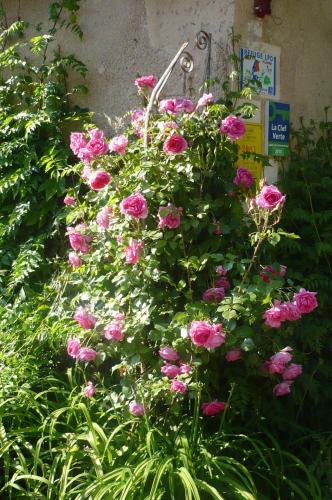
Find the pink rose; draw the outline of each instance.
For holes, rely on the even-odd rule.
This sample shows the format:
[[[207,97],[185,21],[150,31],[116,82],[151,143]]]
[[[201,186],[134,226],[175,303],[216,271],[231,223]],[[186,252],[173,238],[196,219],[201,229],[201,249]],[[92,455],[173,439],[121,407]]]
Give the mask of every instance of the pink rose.
[[[300,375],[302,374],[302,365],[293,363],[286,367],[282,375],[283,379],[285,380],[289,380],[294,379]]]
[[[265,185],[262,189],[260,193],[255,197],[255,201],[256,205],[260,208],[269,210],[272,209],[277,208],[284,203],[286,197],[273,185]]]
[[[215,348],[220,346],[225,340],[225,336],[221,329],[222,325],[218,324],[214,325],[206,321],[193,321],[189,333],[192,341],[195,345],[199,346],[203,346],[207,348]]]
[[[145,410],[143,404],[134,401],[129,404],[129,410],[132,415],[136,417],[140,417],[144,415],[145,414]]]
[[[69,241],[72,249],[76,251],[80,251],[85,254],[90,251],[90,244],[92,239],[91,236],[82,234],[82,230],[84,232],[88,226],[82,224],[78,224],[73,228],[67,226],[67,233],[69,237]]]
[[[87,240],[86,236],[79,234],[81,233],[71,232],[69,235],[69,241],[71,246],[73,250],[80,251],[85,254],[89,252],[90,251],[90,247]]]
[[[278,397],[286,395],[290,393],[291,391],[291,387],[292,381],[285,381],[276,385],[273,389],[273,394]]]
[[[104,135],[103,132],[97,129],[93,129],[89,131],[89,133],[91,138],[87,144],[86,145],[86,150],[93,156],[98,156],[106,154],[109,150],[109,147],[107,143],[104,139]]]
[[[218,266],[217,265],[215,272],[216,270],[216,273],[222,276],[226,276],[228,272],[222,265]]]
[[[238,360],[241,359],[241,349],[235,349],[237,350],[228,351],[225,356],[226,360],[229,362],[233,362]]]
[[[158,213],[159,221],[158,227],[162,229],[165,227],[172,229],[179,227],[180,223],[180,218],[182,214],[183,209],[181,207],[177,208],[170,204],[167,206],[161,206]]]
[[[224,288],[222,289],[227,290],[230,288],[230,284],[228,278],[223,276],[221,277],[216,279],[215,284],[215,286],[219,288]]]
[[[225,409],[226,404],[217,400],[212,401],[204,403],[201,405],[202,413],[207,416],[212,416],[216,415]]]
[[[247,190],[253,185],[254,181],[252,174],[245,168],[243,167],[239,167],[238,169],[237,167],[236,175],[233,181],[233,183],[240,187],[241,189],[246,190]]]
[[[186,140],[181,136],[175,133],[174,133],[168,137],[165,142],[163,146],[163,149],[165,153],[170,154],[179,154],[186,150],[188,146],[188,144]]]
[[[169,347],[163,347],[159,350],[159,354],[163,359],[171,361],[175,361],[178,360],[179,357],[176,351],[173,349]]]
[[[290,352],[292,348],[288,346],[287,347],[270,357],[270,360],[266,363],[266,367],[271,374],[276,373],[281,374],[283,373],[285,369],[285,365],[291,360],[293,356]]]
[[[180,374],[187,374],[191,372],[192,371],[192,367],[189,365],[185,363],[180,362],[179,368],[180,370]]]
[[[145,115],[145,110],[143,109],[137,109],[132,112],[131,117],[131,122],[135,130],[135,132],[138,137],[142,137],[142,129],[144,125]]]
[[[76,338],[72,338],[67,340],[67,351],[68,355],[76,359],[80,351],[81,346],[80,345],[80,340]]]
[[[204,292],[202,297],[204,301],[210,302],[217,303],[221,302],[224,298],[225,296],[225,292],[224,288],[210,288]]]
[[[70,252],[68,258],[69,263],[74,267],[76,268],[81,267],[82,263],[82,262],[79,256],[74,252]]]
[[[87,347],[85,348],[81,348],[77,357],[79,361],[89,362],[90,361],[94,361],[95,359],[97,354],[95,350],[91,348]]]
[[[116,313],[114,316],[115,320],[120,321],[124,321],[125,319],[125,314],[120,312]]]
[[[203,93],[203,94],[199,100],[198,99],[197,107],[206,106],[209,104],[214,102],[214,98],[212,94],[213,93],[206,94],[208,93]]]
[[[111,222],[111,218],[113,213],[113,211],[112,207],[106,206],[107,207],[103,207],[96,217],[96,221],[99,227],[106,229],[108,228]]]
[[[280,327],[282,322],[285,321],[285,313],[283,308],[281,305],[280,301],[275,300],[274,302],[274,306],[266,311],[265,311],[263,315],[263,319],[265,319],[265,324],[270,327],[274,328],[278,328]]]
[[[95,394],[96,390],[96,389],[94,385],[91,381],[88,381],[86,387],[85,387],[83,392],[85,396],[90,398],[91,397]]]
[[[108,325],[104,328],[104,336],[107,340],[122,341],[124,337],[124,335],[122,331],[122,327],[121,323],[117,321],[113,321]]]
[[[180,369],[175,365],[173,365],[169,363],[165,363],[161,368],[161,370],[160,370],[162,374],[169,378],[174,378],[180,374]]]
[[[213,224],[215,225],[215,229],[213,230],[213,234],[220,235],[222,234],[222,232],[220,224]]]
[[[82,178],[86,181],[88,181],[90,177],[91,173],[91,169],[89,165],[84,165],[81,175]]]
[[[75,155],[78,155],[81,149],[84,149],[86,146],[86,141],[83,133],[72,132],[70,136],[70,148]]]
[[[78,322],[81,327],[88,330],[94,328],[97,321],[97,319],[91,314],[87,312],[82,306],[78,307],[74,315],[74,319]]]
[[[123,155],[125,155],[126,149],[128,145],[128,139],[124,135],[120,135],[113,138],[110,143],[110,151]]]
[[[148,76],[143,76],[138,78],[135,80],[135,84],[138,88],[142,88],[147,87],[153,89],[155,86],[158,80],[157,77],[156,77],[152,75],[146,75]]]
[[[188,388],[186,383],[185,385],[185,383],[175,379],[174,381],[173,379],[171,384],[170,391],[172,392],[183,393],[187,392]]]
[[[166,133],[179,128],[178,124],[176,122],[172,121],[167,121],[169,122],[158,122],[158,127],[161,133],[162,134],[166,134]]]
[[[301,314],[307,314],[311,312],[317,307],[318,307],[318,303],[316,298],[317,292],[313,292],[307,291],[303,288],[301,288],[299,292],[294,294],[293,301],[296,306],[298,310]]]
[[[246,128],[243,120],[233,115],[230,115],[224,119],[221,124],[220,129],[221,134],[227,135],[228,138],[233,141],[237,140],[243,136],[246,130]]]
[[[144,243],[133,239],[130,245],[124,249],[125,255],[126,263],[129,264],[133,265],[137,263],[139,258],[141,249],[144,247]]]
[[[270,282],[270,277],[274,278],[278,275],[282,277],[284,277],[286,273],[287,267],[283,265],[280,265],[280,268],[278,273],[275,268],[273,266],[269,265],[268,266],[264,266],[263,270],[259,274],[259,275],[263,281],[268,282],[266,283]]]
[[[147,202],[145,198],[138,192],[129,196],[123,200],[120,204],[120,209],[121,213],[125,215],[130,216],[136,219],[145,219],[148,215],[148,211]]]
[[[107,172],[103,170],[97,170],[90,175],[89,180],[90,187],[94,190],[100,190],[102,189],[109,184],[111,177],[111,175]]]
[[[280,306],[282,310],[285,320],[291,321],[295,321],[301,318],[301,314],[296,304],[288,301],[283,303]]]
[[[191,113],[195,110],[195,106],[192,101],[184,98],[176,98],[174,99],[166,99],[161,101],[159,107],[160,111],[165,112],[171,115],[177,115],[183,112],[187,113]]]
[[[73,196],[67,195],[66,195],[63,201],[65,205],[69,205],[70,206],[75,204],[75,198]]]

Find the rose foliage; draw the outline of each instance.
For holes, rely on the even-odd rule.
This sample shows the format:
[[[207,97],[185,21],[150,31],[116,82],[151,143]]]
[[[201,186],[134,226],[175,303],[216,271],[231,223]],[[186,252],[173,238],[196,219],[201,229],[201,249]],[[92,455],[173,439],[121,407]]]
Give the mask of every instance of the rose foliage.
[[[162,100],[148,121],[148,148],[143,145],[145,109],[138,109],[131,113],[131,125],[118,136],[106,138],[103,132],[95,128],[71,136],[71,150],[82,162],[82,195],[66,206],[69,255],[68,268],[71,298],[72,335],[68,338],[67,353],[78,363],[87,367],[88,381],[83,393],[90,398],[98,396],[98,370],[123,397],[123,410],[138,418],[168,409],[165,415],[199,411],[207,419],[227,411],[244,412],[246,400],[252,406],[258,406],[297,391],[297,379],[306,368],[299,363],[299,354],[292,346],[291,325],[313,311],[318,305],[315,292],[288,286],[286,266],[260,258],[283,237],[294,237],[277,228],[286,199],[276,186],[255,183],[250,173],[243,166],[236,171],[235,163],[238,157],[237,141],[245,132],[244,118],[250,105],[234,106],[229,99],[225,102],[210,95],[208,99],[201,99],[198,105],[187,99],[178,98]],[[149,76],[148,82],[158,81]]]

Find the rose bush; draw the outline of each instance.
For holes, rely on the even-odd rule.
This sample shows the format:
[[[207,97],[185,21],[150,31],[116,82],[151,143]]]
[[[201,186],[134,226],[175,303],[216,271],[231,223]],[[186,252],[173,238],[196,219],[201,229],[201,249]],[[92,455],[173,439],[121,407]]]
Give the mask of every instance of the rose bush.
[[[76,199],[74,205],[68,205],[69,242],[76,255],[70,252],[68,270],[76,294],[72,302],[77,307],[75,317],[81,328],[68,341],[68,355],[80,362],[86,362],[90,385],[85,393],[97,396],[93,377],[97,369],[106,375],[108,366],[112,366],[112,376],[107,375],[110,385],[119,383],[126,400],[126,411],[137,417],[153,413],[154,409],[169,406],[169,412],[181,413],[181,407],[194,405],[205,416],[213,416],[223,411],[243,411],[242,399],[250,397],[250,390],[258,405],[296,390],[296,379],[306,367],[289,361],[298,359],[287,335],[293,323],[318,306],[315,292],[293,289],[287,278],[286,268],[282,264],[266,262],[263,256],[269,246],[277,243],[281,236],[291,236],[277,228],[286,197],[275,186],[255,185],[252,175],[244,168],[235,169],[238,152],[236,141],[246,132],[240,107],[234,107],[205,94],[197,103],[181,98],[162,100],[148,125],[149,145],[143,148],[145,109],[133,111],[129,128],[108,142],[103,133],[95,128],[85,134],[72,134],[72,151],[82,160],[81,171],[86,194]]]

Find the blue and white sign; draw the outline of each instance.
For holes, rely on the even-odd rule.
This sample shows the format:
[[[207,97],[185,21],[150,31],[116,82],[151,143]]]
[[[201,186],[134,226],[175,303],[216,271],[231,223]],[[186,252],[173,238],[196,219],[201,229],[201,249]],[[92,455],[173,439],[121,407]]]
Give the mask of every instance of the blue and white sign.
[[[265,122],[266,154],[270,156],[288,156],[289,152],[290,113],[290,108],[289,104],[273,101],[267,101],[266,104]]]
[[[277,97],[278,92],[276,88],[277,84],[277,58],[275,54],[249,48],[240,48],[241,73],[240,82],[242,88],[246,86],[250,80],[257,80],[261,85],[260,94],[273,97]]]

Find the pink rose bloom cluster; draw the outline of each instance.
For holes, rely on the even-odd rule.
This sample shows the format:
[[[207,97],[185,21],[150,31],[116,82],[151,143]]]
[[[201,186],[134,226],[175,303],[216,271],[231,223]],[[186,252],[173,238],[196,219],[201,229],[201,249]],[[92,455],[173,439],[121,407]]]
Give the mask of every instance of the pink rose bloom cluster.
[[[139,259],[141,251],[144,247],[144,242],[133,239],[130,245],[129,245],[124,249],[125,255],[126,263],[129,264],[133,265],[137,263]]]
[[[275,270],[273,266],[269,265],[263,268],[263,269],[259,274],[260,277],[264,282],[269,283],[271,279],[276,278],[274,277],[279,276],[283,277],[286,275],[287,267],[283,265],[280,265],[280,267],[279,272]]]
[[[71,246],[73,250],[82,252],[84,254],[89,253],[90,249],[90,245],[92,238],[90,235],[84,234],[86,231],[88,226],[85,224],[79,224],[74,227],[67,227],[67,233],[69,237],[69,241]]]
[[[215,280],[215,286],[219,288],[223,288],[225,291],[229,289],[230,287],[230,283],[227,277],[225,276],[221,276]]]
[[[138,88],[143,89],[141,88],[147,87],[153,89],[155,86],[158,80],[154,75],[145,75],[147,76],[142,76],[138,78],[135,80],[135,84]]]
[[[271,374],[277,374],[282,375],[283,381],[275,386],[272,392],[278,397],[285,395],[290,393],[292,384],[295,378],[302,374],[302,365],[293,363],[289,364],[293,357],[291,353],[292,348],[288,346],[269,358],[270,359],[264,363],[263,368],[267,370]]]
[[[229,351],[226,353],[225,358],[228,362],[234,362],[240,359],[241,359],[242,353],[241,349],[234,349],[236,350]]]
[[[110,151],[117,153],[123,156],[124,156],[126,151],[126,147],[128,146],[128,139],[124,135],[120,135],[113,138],[110,143]]]
[[[165,99],[160,102],[159,106],[159,110],[170,115],[177,115],[181,113],[191,113],[195,110],[195,106],[191,100],[183,98],[174,98],[172,99]]]
[[[162,229],[166,227],[170,229],[175,229],[180,226],[180,220],[182,213],[183,209],[180,207],[174,207],[171,203],[166,206],[161,206],[158,213],[159,221],[158,227]]]
[[[202,413],[206,416],[214,416],[216,415],[225,409],[226,405],[224,402],[221,402],[217,400],[212,400],[214,401],[202,403],[201,407]]]
[[[200,99],[199,99],[197,104],[197,108],[200,107],[206,106],[209,104],[214,102],[214,98],[212,94],[213,93],[203,93],[203,94]]]
[[[237,168],[235,179],[234,177],[233,182],[233,183],[238,186],[243,190],[247,190],[253,185],[254,181],[254,179],[251,173],[247,169],[243,167],[242,167]]]
[[[212,324],[207,321],[192,321],[191,326],[189,334],[194,345],[204,347],[208,349],[214,349],[222,345],[225,341],[225,335],[222,329],[222,324]]]
[[[94,385],[91,381],[88,381],[86,387],[85,387],[83,392],[85,396],[90,398],[91,396],[92,398],[96,391],[96,389]]]
[[[279,328],[284,321],[295,321],[301,318],[301,315],[311,313],[319,305],[316,298],[317,292],[311,292],[301,288],[299,292],[294,294],[292,301],[281,302],[277,300],[274,301],[274,306],[263,313],[263,317],[265,320],[265,324],[273,328]]]
[[[230,115],[224,119],[221,124],[220,129],[220,133],[227,136],[230,140],[235,141],[241,138],[244,134],[246,130],[245,124],[243,120],[234,115]]]
[[[75,204],[75,197],[68,195],[66,195],[63,201],[64,204],[68,206],[71,206]]]
[[[103,228],[101,229],[106,229],[110,226],[112,218],[113,212],[113,211],[112,207],[108,206],[102,208],[99,212],[96,217],[96,221],[99,227]]]
[[[280,192],[276,186],[272,185],[265,185],[261,190],[259,194],[254,198],[253,203],[255,205],[262,209],[269,210],[277,209],[284,204],[286,197]]]
[[[74,315],[74,318],[82,328],[89,330],[94,328],[97,321],[97,319],[90,313],[80,306],[81,307],[78,307]]]
[[[226,276],[228,272],[226,268],[224,266],[220,265],[216,267],[216,270],[215,270],[218,275],[222,276]]]
[[[108,145],[104,138],[104,134],[101,130],[97,129],[93,129],[89,131],[90,140],[87,142],[83,133],[71,133],[70,140],[70,147],[74,154],[78,156],[80,160],[86,163],[90,163],[95,157],[100,156],[106,154],[109,150]]]
[[[174,362],[179,360],[179,355],[175,350],[167,346],[160,348],[159,353],[160,357],[167,361],[165,362],[161,369],[161,373],[167,377],[173,379],[170,387],[170,392],[183,393],[187,392],[188,388],[187,384],[184,382],[176,379],[179,375],[184,374],[189,374],[192,370],[191,366],[180,361],[179,365],[175,365],[167,362],[172,360]]]
[[[97,191],[102,189],[108,185],[112,176],[109,173],[104,170],[98,170],[91,173],[88,180],[89,180],[90,188]]]
[[[87,362],[92,361],[94,361],[97,355],[97,353],[94,349],[87,347],[81,347],[80,340],[76,338],[72,338],[67,341],[67,352],[69,356],[78,360],[79,361]]]
[[[107,340],[114,341],[121,341],[124,339],[124,335],[122,330],[123,326],[121,322],[119,321],[112,321],[111,323],[104,328],[104,336]]]
[[[132,112],[131,117],[131,123],[134,128],[135,132],[138,137],[142,137],[143,135],[142,129],[143,129],[145,117],[145,110],[143,109],[137,109]]]
[[[225,295],[225,289],[222,287],[215,287],[209,289],[204,292],[202,297],[204,301],[209,302],[215,303],[219,303],[224,299]]]
[[[68,258],[68,262],[73,266],[71,267],[77,268],[81,267],[82,263],[82,262],[78,254],[74,252],[70,252]]]
[[[148,215],[148,208],[146,199],[138,192],[129,196],[123,200],[120,204],[120,212],[125,215],[132,217],[136,219],[145,219]]]
[[[129,411],[132,415],[136,417],[140,417],[144,416],[145,412],[144,405],[135,401],[134,401],[129,404]]]
[[[179,154],[186,150],[188,146],[188,144],[184,137],[175,133],[172,133],[166,140],[163,146],[163,149],[165,153],[170,154]]]
[[[179,128],[178,124],[176,122],[172,121],[167,121],[169,122],[158,122],[158,124],[157,124],[161,134],[163,135]]]

